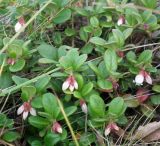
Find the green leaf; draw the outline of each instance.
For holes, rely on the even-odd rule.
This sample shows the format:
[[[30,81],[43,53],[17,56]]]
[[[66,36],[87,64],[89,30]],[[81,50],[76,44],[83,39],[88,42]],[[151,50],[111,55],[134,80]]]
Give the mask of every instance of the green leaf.
[[[64,110],[67,116],[68,117],[74,113],[76,112],[77,108],[76,106],[71,106],[64,109]],[[60,113],[57,118],[59,120],[63,120],[64,118],[65,117],[61,114],[63,113]]]
[[[24,78],[22,78],[18,76],[14,75],[13,74],[12,79],[17,85],[19,85],[29,80],[30,79]]]
[[[84,64],[87,59],[87,54],[82,54],[84,55],[80,55],[78,58],[77,57],[75,62],[76,64],[75,70],[77,70]]]
[[[86,45],[82,47],[80,51],[84,54],[91,54],[93,50],[94,47],[93,44],[89,44],[91,43],[87,44]]]
[[[82,75],[78,74],[75,74],[75,78],[78,84],[78,90],[82,90],[80,89],[82,88],[84,84],[84,80]]]
[[[55,24],[59,24],[63,23],[68,20],[70,19],[71,15],[71,10],[69,9],[65,9],[61,11],[53,20],[53,21]]]
[[[10,66],[9,69],[11,72],[17,72],[21,70],[22,70],[25,65],[25,60],[24,59],[21,59],[17,60],[15,64]]]
[[[73,94],[74,96],[74,97],[78,98],[82,98],[82,96],[80,92],[76,91],[75,90]]]
[[[36,97],[34,97],[31,103],[32,107],[37,108],[42,108],[43,107],[42,102],[42,97],[40,96]]]
[[[95,30],[94,29],[91,25],[87,25],[89,26],[85,26],[83,27],[85,32],[90,33],[91,33]]]
[[[84,146],[88,146],[92,144],[90,143],[94,143],[96,140],[96,135],[95,137],[94,133],[90,132],[90,134],[88,131],[87,133],[83,133],[80,138],[80,143]]]
[[[119,46],[120,47],[122,47],[124,44],[125,38],[123,34],[120,30],[116,29],[113,29],[112,31],[113,33],[113,37],[114,35],[115,40]]]
[[[102,79],[100,81],[99,79],[97,83],[100,88],[104,90],[112,90],[113,88],[112,83],[108,81],[105,79],[106,80]]]
[[[141,1],[144,5],[145,7],[153,9],[156,8],[157,4],[157,0],[141,0]]]
[[[60,111],[60,109],[57,103],[56,97],[52,94],[51,93],[47,93],[43,95],[42,102],[43,106],[45,110],[45,112],[49,113],[53,118],[56,118],[58,115]]]
[[[4,127],[3,128],[9,127],[7,128],[12,128],[14,123],[15,122],[11,119],[8,119],[5,114],[0,113],[0,128]]]
[[[153,91],[160,93],[160,85],[154,85],[152,88]]]
[[[160,103],[160,94],[156,95],[152,95],[150,98],[151,102],[155,105],[159,105]]]
[[[47,119],[37,116],[30,116],[28,120],[31,125],[39,129],[41,129],[45,128],[49,125],[49,121]]]
[[[132,107],[130,108],[138,107],[140,103],[139,102],[137,99],[138,98],[133,97],[135,96],[130,95],[126,95],[126,97],[124,97],[125,105],[126,103],[127,107]]]
[[[139,55],[138,62],[139,64],[144,63],[150,62],[152,58],[152,51],[150,50],[146,50],[144,51]]]
[[[149,20],[149,19],[152,15],[152,11],[148,10],[147,10],[142,13],[142,17],[144,21],[145,22]]]
[[[20,137],[21,137],[19,133],[12,131],[8,131],[4,133],[2,137],[2,139],[8,142],[12,142],[18,139],[20,139]]]
[[[17,40],[15,40],[9,45],[7,49],[8,55],[12,58],[18,58],[22,56],[23,52],[23,48],[22,47],[24,42],[21,40],[15,39]],[[3,40],[5,46],[10,40],[10,38],[5,38]]]
[[[68,51],[66,56],[61,57],[59,61],[61,66],[65,67],[63,68],[67,70],[72,70],[76,71],[77,70],[83,65],[87,58],[87,55],[85,54],[79,56],[79,51],[78,53],[77,49],[72,49]]]
[[[107,43],[107,41],[99,37],[92,37],[89,41],[94,44],[96,45],[103,46]]]
[[[99,27],[97,27],[94,31],[93,33],[94,37],[98,37],[101,36],[102,33],[102,29]],[[106,46],[106,45],[105,44],[105,46]]]
[[[77,33],[76,32],[75,29],[70,28],[66,28],[65,31],[66,36],[70,36],[68,37],[73,36]]]
[[[62,44],[62,33],[60,32],[54,32],[54,35],[52,37],[53,40],[55,45],[59,45],[58,46]]]
[[[33,142],[32,140],[31,146],[42,146],[42,143],[40,141],[36,140],[34,140]]]
[[[92,91],[93,87],[93,83],[92,82],[88,82],[90,83],[84,85],[81,92],[83,97],[84,97]]]
[[[102,76],[99,70],[93,63],[94,62],[88,62],[88,66],[94,71],[96,75],[102,77]]]
[[[116,117],[117,117],[121,116],[124,112],[125,106],[123,98],[119,97],[114,98],[111,102],[110,101],[108,113],[113,116]]]
[[[89,41],[88,40],[88,33],[84,31],[84,28],[82,26],[79,32],[80,38],[80,39],[84,41],[85,42]]]
[[[37,48],[38,51],[42,57],[53,60],[57,60],[57,49],[54,47],[45,43],[44,43],[39,46]]]
[[[75,10],[77,13],[83,16],[88,16],[89,15],[88,11],[83,8],[76,7]]]
[[[39,63],[44,64],[51,64],[55,63],[56,65],[57,62],[51,59],[44,58],[40,58],[38,61]]]
[[[105,65],[108,71],[111,72],[111,71],[114,72],[116,71],[118,66],[117,61],[117,56],[115,50],[111,49],[110,49],[106,50],[106,51],[104,55],[104,59]]]
[[[137,60],[135,52],[131,51],[129,51],[126,56],[127,60],[132,63],[136,63],[136,61],[137,63],[136,58]]]
[[[125,40],[132,34],[133,30],[133,28],[127,28],[129,29],[125,29],[123,33]]]
[[[93,15],[90,19],[90,24],[94,27],[98,27],[99,25],[99,20],[94,16]]]
[[[45,136],[44,140],[45,146],[53,146],[61,140],[61,138],[60,134],[53,133],[49,133]]]
[[[126,8],[126,13],[125,11],[126,15],[126,19],[127,23],[131,26],[134,26],[138,24],[141,24],[143,20],[137,9],[133,8],[129,7],[131,8]]]
[[[33,98],[36,93],[36,88],[33,86],[24,86],[20,89],[22,90],[21,97],[24,101],[28,101],[32,96]]]
[[[0,81],[1,85],[0,83],[0,88],[3,89],[11,86],[12,85],[12,81],[11,74],[10,72],[2,72],[1,76],[0,77]],[[2,85],[2,83],[3,83],[3,84]]]
[[[61,8],[65,7],[68,3],[70,1],[66,0],[55,0],[51,2],[56,4],[56,7],[60,7]]]
[[[105,105],[103,100],[100,96],[96,95],[92,95],[91,97],[90,95],[89,104],[89,112],[91,116],[95,118],[98,117],[104,117],[105,111]]]
[[[45,90],[45,88],[49,82],[51,78],[49,75],[44,76],[46,77],[40,78],[35,84],[35,88],[36,86],[37,92],[39,92]]]

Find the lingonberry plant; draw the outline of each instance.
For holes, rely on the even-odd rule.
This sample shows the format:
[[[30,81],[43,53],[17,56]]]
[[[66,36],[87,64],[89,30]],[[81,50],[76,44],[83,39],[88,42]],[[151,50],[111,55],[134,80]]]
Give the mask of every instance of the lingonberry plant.
[[[94,145],[98,146],[113,145],[130,145],[140,142],[143,137],[133,139],[134,131],[147,120],[152,121],[158,120],[158,115],[160,100],[160,67],[159,63],[160,55],[159,31],[160,25],[160,3],[156,0],[83,0],[2,0],[0,4],[0,106],[0,144],[9,145],[54,146],[89,146]]]

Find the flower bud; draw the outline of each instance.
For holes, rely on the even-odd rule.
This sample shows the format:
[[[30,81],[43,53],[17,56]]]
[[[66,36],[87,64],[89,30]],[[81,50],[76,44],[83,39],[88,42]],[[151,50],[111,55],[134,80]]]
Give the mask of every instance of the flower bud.
[[[84,100],[80,100],[80,105],[82,110],[86,115],[88,113],[88,109],[85,101]]]
[[[22,16],[21,19],[20,17],[18,21],[15,25],[15,32],[17,32],[22,28],[25,23],[24,18]]]
[[[52,131],[56,133],[60,133],[60,135],[63,131],[61,126],[58,122],[54,122],[53,126],[52,127]]]
[[[7,64],[12,65],[16,64],[15,63],[15,59],[12,58],[8,58],[7,60]]]
[[[125,17],[124,16],[120,16],[117,22],[118,27],[119,26],[125,23]]]

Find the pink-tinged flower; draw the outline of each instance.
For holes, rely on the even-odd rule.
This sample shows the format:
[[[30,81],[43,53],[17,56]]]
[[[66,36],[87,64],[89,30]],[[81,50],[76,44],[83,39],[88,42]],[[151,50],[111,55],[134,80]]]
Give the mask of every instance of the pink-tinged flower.
[[[31,106],[29,102],[24,102],[23,105],[20,106],[17,111],[17,115],[19,115],[23,113],[23,119],[25,120],[28,116],[29,113],[34,116],[36,116],[36,110],[33,108]]]
[[[84,100],[80,100],[80,105],[82,110],[86,115],[88,113],[88,109],[85,101]]]
[[[105,129],[105,133],[104,131],[105,136],[107,136],[111,133],[110,132],[118,131],[119,129],[119,128],[116,123],[109,123]]]
[[[56,133],[60,133],[60,135],[63,131],[61,126],[58,122],[54,122],[52,127],[52,131]]]
[[[149,97],[148,91],[144,89],[140,88],[141,89],[138,89],[136,93],[136,97],[140,103],[142,103],[148,99]]]
[[[15,25],[15,32],[17,32],[24,26],[25,22],[23,17],[21,17],[21,19],[20,17],[18,21]]]
[[[124,16],[120,16],[117,22],[118,27],[119,26],[125,23],[125,17]]]
[[[124,58],[124,52],[122,51],[117,51],[117,54],[120,58]]]
[[[70,75],[63,84],[62,87],[63,92],[64,91],[68,89],[72,92],[75,90],[73,89],[78,89],[78,84],[73,75]]]
[[[138,75],[137,74],[134,81],[136,84],[137,85],[143,85],[144,80],[145,81],[149,84],[152,84],[152,79],[150,75],[149,76],[149,72],[148,74],[145,70],[141,70]]]
[[[8,58],[7,60],[7,64],[12,65],[16,64],[15,63],[15,59],[12,58]]]
[[[144,30],[148,30],[149,29],[149,25],[148,24],[144,24],[143,26]]]

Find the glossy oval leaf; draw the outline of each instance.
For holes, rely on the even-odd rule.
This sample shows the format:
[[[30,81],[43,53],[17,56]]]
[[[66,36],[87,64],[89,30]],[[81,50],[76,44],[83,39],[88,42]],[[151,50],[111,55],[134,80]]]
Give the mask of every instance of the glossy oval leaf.
[[[98,117],[104,117],[105,113],[105,105],[103,100],[100,96],[96,95],[92,95],[89,100],[89,112],[91,116],[95,118]]]
[[[21,59],[17,60],[15,64],[10,66],[9,69],[11,72],[17,72],[21,70],[22,70],[25,65],[25,60],[24,59]]]
[[[108,71],[111,72],[111,71],[115,72],[116,71],[118,66],[117,61],[117,56],[115,50],[111,49],[110,49],[106,50],[106,51],[104,55],[104,59],[105,65]]]
[[[39,129],[41,129],[45,128],[49,125],[49,121],[47,119],[37,116],[30,116],[28,120],[31,125]]]
[[[122,115],[124,111],[125,106],[123,98],[119,97],[114,98],[111,102],[110,101],[108,112],[109,114],[115,117],[118,117]]]
[[[58,115],[60,111],[60,109],[57,102],[56,98],[53,94],[49,93],[47,93],[43,95],[42,99],[42,103],[45,110],[45,112],[47,112],[49,114],[54,118],[56,118]]]
[[[37,49],[41,56],[45,58],[53,60],[57,60],[57,49],[54,47],[45,43],[43,43],[37,47]]]
[[[71,18],[71,10],[69,9],[65,9],[61,11],[53,20],[53,21],[55,24],[59,24],[63,23]]]

